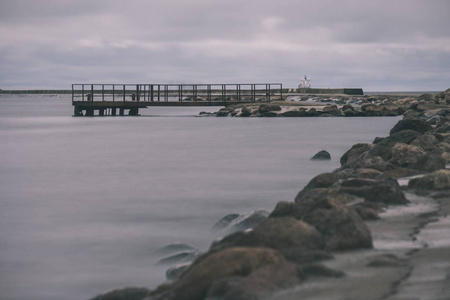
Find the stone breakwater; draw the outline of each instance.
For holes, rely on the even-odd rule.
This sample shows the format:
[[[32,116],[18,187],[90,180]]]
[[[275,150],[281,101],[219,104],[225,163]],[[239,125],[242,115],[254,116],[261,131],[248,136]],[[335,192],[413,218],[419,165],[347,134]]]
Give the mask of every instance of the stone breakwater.
[[[436,95],[426,94],[419,96],[401,96],[391,95],[369,96],[337,96],[333,95],[307,96],[288,96],[286,100],[267,103],[241,104],[227,106],[214,113],[209,113],[203,112],[199,114],[203,116],[230,117],[289,117],[344,116],[348,117],[359,116],[395,116],[404,114],[412,105],[427,104],[445,105],[450,103],[450,97],[448,92],[443,92]]]
[[[444,262],[450,253],[450,246],[429,253],[425,244],[406,252],[393,249],[387,252],[373,247],[379,234],[388,236],[405,227],[405,237],[414,242],[419,231],[434,218],[444,216],[437,213],[423,214],[411,220],[398,217],[390,217],[384,213],[397,209],[401,210],[411,207],[411,195],[426,196],[424,201],[439,200],[441,208],[450,213],[450,170],[445,169],[450,160],[450,110],[446,104],[450,99],[450,89],[435,97],[410,99],[392,105],[402,106],[404,118],[392,128],[388,137],[374,139],[373,143],[353,145],[340,159],[341,167],[333,171],[316,176],[299,192],[293,201],[279,202],[268,217],[250,230],[236,231],[213,243],[208,251],[201,255],[169,281],[150,291],[144,288],[128,288],[97,296],[93,299],[153,300],[172,299],[206,300],[219,299],[298,299],[299,295],[313,300],[315,293],[328,293],[323,299],[394,299],[398,290],[405,295],[410,288],[408,284],[427,262],[433,258],[437,264]],[[319,278],[318,284],[331,281],[335,283],[310,293],[296,289]],[[436,285],[433,291],[442,299],[450,295],[442,286]],[[361,262],[351,265],[333,262],[351,261],[351,256],[360,258],[365,255]],[[414,176],[405,187],[400,186],[398,178]],[[279,291],[292,291],[286,295]],[[383,228],[374,232],[377,227]]]

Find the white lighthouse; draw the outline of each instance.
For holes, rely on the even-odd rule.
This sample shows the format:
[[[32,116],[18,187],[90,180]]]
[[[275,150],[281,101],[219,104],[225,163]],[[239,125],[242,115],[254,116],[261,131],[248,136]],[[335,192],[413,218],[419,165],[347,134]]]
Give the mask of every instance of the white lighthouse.
[[[311,88],[310,82],[310,78],[307,78],[306,74],[301,80],[300,85],[299,84],[298,88]]]

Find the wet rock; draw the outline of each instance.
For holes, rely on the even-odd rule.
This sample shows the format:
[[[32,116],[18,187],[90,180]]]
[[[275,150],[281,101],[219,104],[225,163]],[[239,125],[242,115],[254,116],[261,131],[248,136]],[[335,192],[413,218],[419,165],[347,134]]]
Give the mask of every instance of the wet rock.
[[[419,178],[415,178],[410,180],[408,184],[409,188],[419,189],[432,190],[443,190],[450,189],[450,170],[439,170]]]
[[[308,182],[308,183],[300,193],[299,191],[299,195],[306,192],[306,191],[317,188],[325,188],[330,187],[336,183],[339,179],[339,176],[335,173],[329,172],[327,173],[323,173],[316,176]]]
[[[230,223],[229,228],[230,232],[239,231],[245,231],[245,230],[254,228],[268,218],[269,214],[269,212],[264,210],[256,210],[249,213],[241,215],[236,218]]]
[[[215,282],[221,279],[232,276],[248,276],[253,272],[265,266],[276,265],[281,265],[287,262],[282,255],[273,249],[261,248],[250,248],[234,247],[210,254],[204,258],[199,260],[190,267],[187,271],[173,286],[166,294],[166,299],[204,299],[208,291]]]
[[[279,115],[276,113],[271,111],[269,112],[260,113],[259,117],[276,117]]]
[[[447,160],[442,156],[438,154],[432,153],[427,153],[419,158],[414,166],[414,169],[421,170],[419,171],[431,172],[443,169],[445,169]]]
[[[91,298],[91,300],[143,300],[149,293],[151,291],[145,288],[135,287],[129,287],[131,288],[126,288],[122,289],[114,290],[110,292]]]
[[[293,110],[291,111],[287,111],[281,114],[285,117],[302,117],[306,116],[306,112],[303,110],[295,111],[297,110]]]
[[[353,111],[355,110],[353,106],[350,104],[346,104],[342,106],[342,110],[344,111],[348,110]]]
[[[332,251],[337,250],[365,248],[373,248],[371,233],[364,222],[356,212],[346,207],[335,207],[330,209],[326,209],[320,208],[312,210],[304,215],[304,221],[316,227],[318,231],[324,235],[328,249]]]
[[[339,278],[345,276],[345,273],[341,271],[332,269],[324,266],[320,264],[309,264],[301,267],[301,272],[303,276],[307,278],[310,277],[318,277],[335,278]]]
[[[429,133],[419,136],[410,142],[411,145],[414,145],[420,147],[424,150],[428,152],[432,152],[440,154],[442,152],[440,148],[439,147],[440,143],[436,136],[430,133]]]
[[[212,113],[211,112],[207,112],[203,111],[198,114],[201,116],[212,116]]]
[[[199,251],[195,250],[189,250],[177,253],[176,253],[163,258],[158,261],[156,265],[171,265],[184,263],[191,262],[195,259],[201,254]]]
[[[421,133],[420,133],[416,131],[407,129],[408,130],[404,130],[397,132],[394,133],[388,137],[380,139],[376,142],[377,145],[389,147],[389,146],[393,146],[396,143],[403,143],[408,144],[415,139],[421,136]]]
[[[196,251],[198,250],[189,245],[182,243],[171,243],[160,248],[155,251],[155,254],[161,255],[165,255],[169,254],[174,253],[185,251]]]
[[[354,173],[355,177],[361,178],[364,179],[374,179],[380,177],[383,173],[380,171],[375,169],[369,168],[360,168],[354,171],[356,172]]]
[[[413,145],[411,145],[400,143],[396,143],[391,149],[390,147],[391,153],[391,157],[388,161],[392,164],[400,167],[413,168],[417,163],[420,157],[421,157],[427,153],[421,148]]]
[[[272,104],[263,104],[259,106],[258,111],[258,112],[262,114],[265,113],[276,111],[280,111],[281,109],[282,108],[278,105]]]
[[[171,281],[176,280],[182,276],[187,270],[190,266],[192,264],[183,264],[185,265],[180,265],[168,268],[166,272],[166,276],[167,280]]]
[[[269,218],[258,226],[252,231],[248,232],[237,232],[228,236],[212,245],[211,250],[215,251],[237,246],[242,247],[263,247],[275,249],[279,251],[288,258],[293,253],[308,253],[317,250],[323,250],[325,245],[323,237],[314,227],[292,217],[285,217]]]
[[[403,260],[398,258],[396,255],[392,254],[383,254],[373,258],[368,262],[367,266],[370,267],[394,267],[405,266],[406,262]]]
[[[213,231],[217,231],[225,228],[229,226],[232,222],[234,220],[240,216],[240,215],[236,213],[232,213],[225,216],[216,223],[212,228]]]
[[[427,102],[435,101],[434,100],[434,96],[431,94],[426,93],[428,94],[423,94],[418,97],[418,100],[423,100]]]
[[[320,114],[315,108],[311,108],[307,111],[306,112],[306,116],[319,116]]]
[[[232,277],[224,278],[215,282],[208,291],[206,299],[225,300],[240,300],[259,299],[277,290],[291,287],[301,282],[302,278],[297,266],[291,263],[286,262],[284,263],[264,266],[256,270],[246,277]]]
[[[368,144],[359,143],[354,145],[345,153],[343,155],[340,159],[340,162],[341,166],[348,165],[349,168],[353,163],[357,162],[361,155],[366,152],[370,150],[372,146]]]
[[[390,131],[390,135],[403,130],[413,130],[423,134],[424,133],[433,129],[431,125],[423,121],[419,120],[411,120],[407,119],[409,120],[402,120],[397,123]]]
[[[352,179],[342,182],[342,191],[349,194],[364,198],[366,201],[380,203],[384,203],[390,205],[398,205],[410,203],[409,202],[404,195],[404,194],[401,190],[396,180],[392,179],[383,181],[368,180],[360,179]]]
[[[320,151],[314,155],[311,159],[314,160],[331,160],[331,156],[330,153],[325,150],[322,150]]]
[[[348,117],[359,116],[359,113],[358,112],[354,110],[347,109],[342,111],[344,113],[342,114]]]
[[[382,210],[380,205],[376,203],[365,202],[361,202],[351,206],[358,215],[364,220],[380,220],[379,213],[383,211]]]
[[[343,192],[339,189],[327,188],[321,189],[313,189],[296,198],[296,202],[291,213],[296,218],[314,226],[325,238],[328,250],[339,250],[361,248],[372,248],[372,239],[370,231],[365,223],[353,209],[346,207],[346,204],[350,202],[353,198],[348,194]]]
[[[344,205],[354,200],[352,196],[344,192],[342,188],[336,188],[317,188],[305,189],[299,192],[295,198],[295,203],[300,203],[304,206],[310,206],[310,208],[314,207],[318,205],[325,205],[327,208],[330,202],[332,206],[337,205]]]
[[[329,104],[322,109],[322,113],[327,114],[329,114],[333,116],[340,116],[342,115],[342,111],[336,106],[338,105],[333,104]]]
[[[377,181],[376,180],[360,178],[356,177],[357,178],[350,178],[346,180],[344,180],[341,184],[342,187],[353,187],[351,188],[358,187],[356,188],[363,187],[367,187],[377,185]]]
[[[248,117],[252,115],[252,110],[246,107],[243,107],[241,111],[241,112],[240,116],[243,117]]]

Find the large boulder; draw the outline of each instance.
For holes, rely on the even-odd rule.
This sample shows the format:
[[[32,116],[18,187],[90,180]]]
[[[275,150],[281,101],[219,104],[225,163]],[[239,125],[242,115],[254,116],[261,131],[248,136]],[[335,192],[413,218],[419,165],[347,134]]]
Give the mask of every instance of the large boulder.
[[[258,111],[258,112],[262,114],[262,113],[266,113],[276,111],[280,111],[281,109],[282,108],[278,105],[272,104],[263,104],[259,106]]]
[[[370,150],[372,146],[370,144],[362,143],[361,143],[353,145],[347,152],[346,151],[340,159],[340,162],[341,166],[347,165],[351,165],[357,161],[358,161],[361,155]]]
[[[432,152],[440,154],[442,151],[439,146],[440,146],[440,142],[435,135],[434,135],[430,133],[427,133],[417,137],[410,142],[411,145],[414,145],[420,147],[424,150],[428,152]]]
[[[332,251],[339,250],[362,248],[373,248],[371,233],[367,226],[361,218],[356,212],[349,208],[342,206],[343,207],[323,208],[318,208],[304,214],[304,221],[316,227],[318,231],[322,233],[326,239],[327,249]]]
[[[406,120],[402,120],[397,123],[390,131],[390,135],[403,130],[413,130],[423,134],[424,133],[433,129],[431,125],[421,120],[408,119]]]
[[[343,182],[341,188],[343,192],[364,198],[367,202],[373,202],[382,203],[390,205],[398,205],[410,203],[409,202],[404,195],[404,194],[401,190],[399,185],[397,181],[393,179],[382,181],[372,180],[366,179],[357,178],[353,179],[349,179]]]
[[[302,117],[306,116],[306,111],[304,110],[291,110],[283,113],[281,114],[285,117]]]
[[[427,172],[431,172],[443,169],[445,169],[447,161],[443,156],[435,153],[427,153],[419,158],[413,168],[418,170]]]
[[[419,189],[432,190],[443,190],[450,189],[450,170],[439,170],[419,178],[415,178],[410,180],[408,184],[409,188]]]
[[[280,215],[283,213],[288,213],[294,216],[294,217],[314,226],[325,238],[328,250],[339,250],[361,248],[372,248],[372,239],[370,231],[367,226],[357,213],[353,209],[346,206],[353,199],[350,195],[341,191],[339,188],[319,188],[313,189],[296,197],[294,205],[289,213],[285,205],[282,212],[274,210],[271,215]]]
[[[342,115],[342,111],[337,107],[338,106],[334,104],[330,104],[324,107],[323,106],[322,112],[325,113],[330,114],[334,116],[340,116]]]
[[[328,173],[323,173],[316,176],[308,182],[308,184],[297,194],[296,199],[301,197],[306,193],[312,189],[321,188],[326,188],[330,187],[336,183],[339,179],[339,175],[335,173],[330,172]]]
[[[263,247],[275,249],[277,250],[288,258],[292,257],[296,257],[303,253],[307,253],[319,250],[323,250],[325,246],[324,240],[322,236],[314,227],[294,218],[289,216],[275,218],[269,218],[258,226],[252,231],[248,232],[237,232],[228,236],[212,245],[210,250],[215,251],[237,246],[242,247]]]
[[[210,287],[216,282],[221,279],[232,276],[247,276],[256,270],[263,267],[273,265],[281,265],[287,262],[280,253],[272,249],[262,248],[252,248],[234,247],[211,254],[193,264],[179,280],[175,282],[171,289],[165,292],[165,299],[188,300],[200,300],[205,298]]]
[[[410,167],[414,167],[420,158],[427,153],[421,148],[417,146],[400,143],[396,143],[391,149],[390,147],[391,153],[391,157],[389,161],[392,164],[396,166],[409,168]]]
[[[246,277],[239,276],[225,277],[213,283],[207,292],[206,299],[227,300],[242,300],[259,299],[280,289],[285,289],[293,286],[299,283],[303,277],[299,267],[292,263],[287,262],[279,264],[273,264],[264,266],[256,270]]]

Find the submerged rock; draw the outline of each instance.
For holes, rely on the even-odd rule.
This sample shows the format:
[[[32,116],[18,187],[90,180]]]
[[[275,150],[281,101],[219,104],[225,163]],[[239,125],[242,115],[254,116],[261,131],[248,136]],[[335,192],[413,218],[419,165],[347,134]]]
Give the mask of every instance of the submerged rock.
[[[216,223],[211,229],[213,231],[224,231],[228,233],[239,231],[243,231],[254,228],[268,218],[269,212],[265,210],[257,210],[244,214],[239,214],[235,213],[229,214],[225,216]]]
[[[157,262],[157,265],[171,265],[183,263],[191,262],[198,257],[201,253],[197,250],[189,250],[170,255],[161,259]]]
[[[89,299],[92,300],[143,300],[149,293],[151,291],[145,288],[131,287],[130,288],[126,288],[122,289],[114,290],[110,292],[96,296],[96,297]]]
[[[236,213],[232,213],[225,216],[216,223],[212,228],[213,231],[217,231],[225,228],[229,226],[232,222],[233,221],[240,216],[240,215]]]
[[[198,250],[189,245],[182,243],[173,243],[169,244],[157,249],[154,254],[165,255],[178,252],[187,251],[196,251]]]

